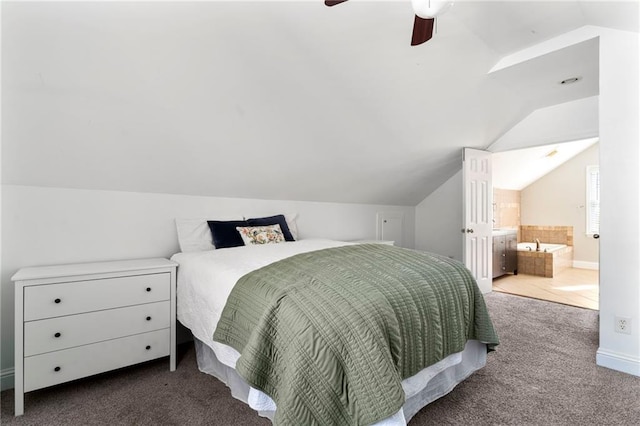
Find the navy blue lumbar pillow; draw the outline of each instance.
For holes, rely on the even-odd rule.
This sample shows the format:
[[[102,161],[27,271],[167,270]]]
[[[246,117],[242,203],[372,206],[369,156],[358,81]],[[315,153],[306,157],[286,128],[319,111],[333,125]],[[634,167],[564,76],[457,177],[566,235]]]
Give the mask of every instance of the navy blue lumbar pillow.
[[[249,226],[246,220],[237,220],[235,221],[207,221],[212,233],[213,244],[217,249],[224,248],[228,248],[240,246],[244,246],[244,243],[240,234],[235,227],[244,227]]]
[[[285,241],[295,241],[290,231],[288,226],[284,215],[277,215],[273,216],[260,218],[253,218],[247,220],[248,226],[266,226],[279,224],[282,231]]]

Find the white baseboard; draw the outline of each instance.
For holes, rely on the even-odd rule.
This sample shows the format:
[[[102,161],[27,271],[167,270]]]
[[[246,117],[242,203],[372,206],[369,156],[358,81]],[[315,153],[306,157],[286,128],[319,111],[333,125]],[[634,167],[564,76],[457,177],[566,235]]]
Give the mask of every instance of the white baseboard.
[[[0,390],[2,391],[14,388],[14,368],[8,368],[0,371]]]
[[[640,358],[635,358],[630,356],[599,348],[596,355],[596,363],[597,365],[640,377]]]
[[[573,262],[573,268],[583,269],[598,270],[599,270],[599,263],[597,262],[577,261],[575,259]]]

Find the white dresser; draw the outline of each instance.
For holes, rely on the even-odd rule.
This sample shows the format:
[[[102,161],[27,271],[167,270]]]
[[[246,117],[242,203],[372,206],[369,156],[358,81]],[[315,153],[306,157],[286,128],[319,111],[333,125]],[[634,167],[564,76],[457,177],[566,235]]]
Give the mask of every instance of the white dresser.
[[[170,371],[176,368],[176,263],[164,258],[146,259],[22,268],[11,278],[15,283],[15,416],[22,415],[24,411],[24,393],[38,389],[165,356],[170,356]]]

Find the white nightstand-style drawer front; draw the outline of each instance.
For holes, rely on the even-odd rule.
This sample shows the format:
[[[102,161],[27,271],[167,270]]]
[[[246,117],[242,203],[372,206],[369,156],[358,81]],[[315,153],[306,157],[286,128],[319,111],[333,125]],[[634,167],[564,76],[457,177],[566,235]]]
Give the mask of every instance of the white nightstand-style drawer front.
[[[162,301],[170,299],[170,273],[161,273],[160,274],[138,275],[114,278],[61,283],[57,284],[29,286],[24,288],[24,320],[28,321],[74,314],[110,308]]]
[[[27,392],[91,375],[169,355],[170,351],[170,329],[164,329],[143,334],[130,336],[79,347],[24,358],[24,391]]]
[[[170,301],[159,302],[62,317],[26,322],[24,326],[24,356],[30,356],[73,347],[166,328],[170,327]]]

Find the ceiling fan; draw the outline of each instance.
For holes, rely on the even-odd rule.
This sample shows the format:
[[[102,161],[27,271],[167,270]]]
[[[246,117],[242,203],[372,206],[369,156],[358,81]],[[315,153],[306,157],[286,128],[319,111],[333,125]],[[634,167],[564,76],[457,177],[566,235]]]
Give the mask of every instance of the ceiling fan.
[[[453,0],[412,0],[412,4],[415,14],[414,24],[411,42],[412,46],[418,45],[424,43],[432,38],[434,26],[435,18],[448,10],[453,4]],[[330,7],[348,1],[346,0],[325,0],[325,5]]]

